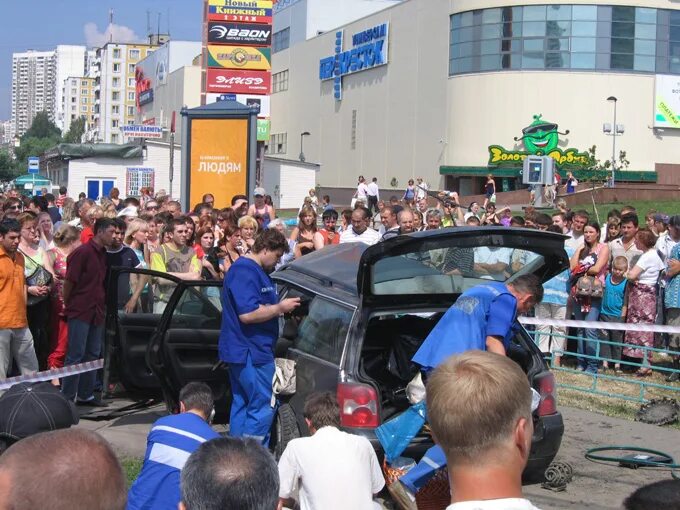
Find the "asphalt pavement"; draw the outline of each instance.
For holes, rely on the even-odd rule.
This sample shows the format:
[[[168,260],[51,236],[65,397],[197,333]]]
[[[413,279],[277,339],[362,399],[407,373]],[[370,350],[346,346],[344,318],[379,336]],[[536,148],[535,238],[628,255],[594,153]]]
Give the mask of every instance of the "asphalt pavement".
[[[637,488],[643,485],[670,478],[670,472],[640,468],[636,470],[588,461],[583,455],[588,448],[609,445],[621,445],[645,447],[666,452],[680,461],[680,430],[659,427],[606,416],[568,407],[560,407],[565,421],[565,433],[557,460],[569,463],[573,467],[574,477],[564,492],[553,492],[542,488],[540,484],[526,485],[523,492],[535,505],[544,510],[557,509],[584,509],[600,510],[620,509],[624,499]],[[143,457],[146,446],[146,437],[152,423],[166,413],[163,405],[158,405],[139,412],[111,420],[91,421],[83,418],[78,426],[98,432],[112,444],[119,457]],[[222,433],[226,432],[226,427],[219,425],[215,429]]]

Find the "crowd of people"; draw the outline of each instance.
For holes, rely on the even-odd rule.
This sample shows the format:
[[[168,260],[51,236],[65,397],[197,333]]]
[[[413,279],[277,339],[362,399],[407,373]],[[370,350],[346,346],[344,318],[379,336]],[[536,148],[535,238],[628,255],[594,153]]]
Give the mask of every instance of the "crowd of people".
[[[0,197],[0,380],[15,372],[25,374],[101,358],[107,287],[116,286],[116,307],[127,312],[163,312],[172,291],[172,280],[224,280],[220,359],[228,364],[233,395],[230,438],[220,438],[209,425],[214,415],[211,389],[203,383],[189,383],[179,396],[180,413],[157,420],[149,434],[144,466],[126,498],[118,464],[105,441],[91,433],[80,431],[47,432],[28,439],[26,432],[0,430],[0,440],[16,443],[0,459],[0,499],[15,509],[42,507],[41,499],[64,493],[63,508],[79,508],[71,499],[86,482],[102,490],[98,503],[88,500],[82,508],[150,508],[157,504],[183,508],[293,508],[377,508],[375,499],[386,484],[374,451],[367,439],[341,432],[338,403],[332,394],[312,394],[306,400],[304,417],[311,436],[290,441],[277,466],[266,448],[273,412],[270,405],[274,367],[271,345],[277,335],[277,316],[300,305],[299,297],[279,301],[267,273],[294,259],[302,258],[329,245],[360,242],[371,245],[413,232],[472,226],[522,227],[563,234],[571,268],[524,294],[509,287],[519,313],[533,309],[546,325],[536,327],[538,347],[559,366],[568,350],[565,329],[552,325],[551,319],[575,318],[590,321],[680,325],[680,217],[649,212],[642,227],[633,207],[610,211],[603,226],[583,210],[571,211],[558,201],[559,211],[549,216],[528,206],[520,216],[496,204],[496,187],[489,175],[484,203],[463,204],[456,192],[430,192],[423,179],[410,180],[403,196],[381,201],[376,178],[368,185],[361,176],[352,207],[336,210],[327,194],[319,201],[313,188],[305,199],[290,232],[263,187],[254,188],[252,205],[245,195],[235,195],[223,209],[209,193],[188,212],[164,192],[145,190],[141,197],[122,198],[115,188],[97,203],[83,196],[74,201],[62,187],[57,197],[46,191],[40,197],[24,197],[11,190]],[[453,492],[451,508],[496,508],[484,501],[502,502],[504,508],[535,508],[521,497],[521,475],[528,457],[531,438],[531,393],[524,373],[503,355],[503,342],[486,342],[481,348],[440,355],[429,367],[427,382],[428,419],[439,444],[440,465],[448,464]],[[622,371],[632,359],[640,377],[651,374],[651,347],[669,351],[675,368],[680,370],[680,336],[587,327],[580,332],[574,355],[578,368],[593,374],[600,370]],[[487,260],[476,260],[477,252],[461,252],[455,260],[444,258],[437,267],[450,274],[472,271],[492,281],[525,261],[494,255]],[[68,405],[106,406],[97,395],[96,371],[54,380],[40,391],[60,395]],[[101,467],[99,474],[50,472],[44,452],[77,463],[86,456]],[[110,267],[149,268],[168,275],[168,283],[129,273],[116,283],[109,279]],[[45,478],[30,470],[49,490],[18,491],[28,466],[45,468]],[[78,421],[62,409],[63,420],[51,419],[37,432],[69,426]],[[25,385],[16,385],[0,399],[0,404],[25,392],[40,393]],[[463,404],[481,396],[486,400],[476,407],[478,414],[454,412]],[[0,428],[5,427],[2,414],[16,407],[0,405]],[[262,351],[245,348],[256,336]],[[336,483],[354,489],[337,494]],[[667,376],[670,383],[678,380],[678,370]],[[102,472],[111,483],[101,484]],[[477,481],[494,478],[487,486]]]

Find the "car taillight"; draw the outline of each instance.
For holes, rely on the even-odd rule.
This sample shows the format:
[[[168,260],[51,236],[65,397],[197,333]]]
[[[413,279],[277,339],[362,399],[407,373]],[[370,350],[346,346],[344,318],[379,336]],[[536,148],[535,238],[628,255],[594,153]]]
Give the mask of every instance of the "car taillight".
[[[557,411],[556,398],[555,379],[553,374],[549,372],[536,376],[535,381],[537,384],[537,390],[541,397],[540,403],[537,410],[538,416],[543,416],[555,414]]]
[[[378,409],[378,397],[376,392],[373,387],[365,384],[355,383],[339,383],[337,391],[337,397],[341,412],[341,425],[345,427],[377,427],[379,424]]]

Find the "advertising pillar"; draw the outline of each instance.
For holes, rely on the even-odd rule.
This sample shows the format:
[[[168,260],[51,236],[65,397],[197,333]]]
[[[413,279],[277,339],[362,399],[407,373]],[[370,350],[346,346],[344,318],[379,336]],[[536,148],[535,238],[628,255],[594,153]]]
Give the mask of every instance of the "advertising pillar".
[[[183,210],[189,210],[202,201],[202,196],[208,193],[214,195],[216,208],[230,207],[232,196],[242,194],[250,197],[255,184],[257,140],[257,110],[234,102],[218,102],[192,109],[185,109],[181,111],[183,125],[182,138],[182,158],[181,201]]]

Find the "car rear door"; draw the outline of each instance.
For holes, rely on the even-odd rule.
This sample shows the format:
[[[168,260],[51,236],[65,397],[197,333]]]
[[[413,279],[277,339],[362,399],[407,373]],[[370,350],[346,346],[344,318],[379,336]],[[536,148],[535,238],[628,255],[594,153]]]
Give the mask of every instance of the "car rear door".
[[[355,312],[355,308],[330,297],[317,294],[299,287],[284,285],[281,291],[281,298],[300,297],[303,304],[299,309],[283,318],[282,337],[277,344],[277,356],[296,360],[296,384],[297,390],[288,403],[292,406],[295,412],[300,430],[306,434],[306,427],[302,418],[305,398],[312,392],[330,391],[335,393],[337,387],[349,329]],[[286,349],[281,349],[281,344],[285,345]]]
[[[369,247],[362,255],[357,274],[357,289],[363,305],[431,303],[453,300],[468,288],[490,281],[511,282],[521,274],[535,274],[544,282],[569,267],[569,260],[564,249],[565,236],[536,230],[498,227],[458,227],[433,231],[418,232],[407,236],[399,236]]]

